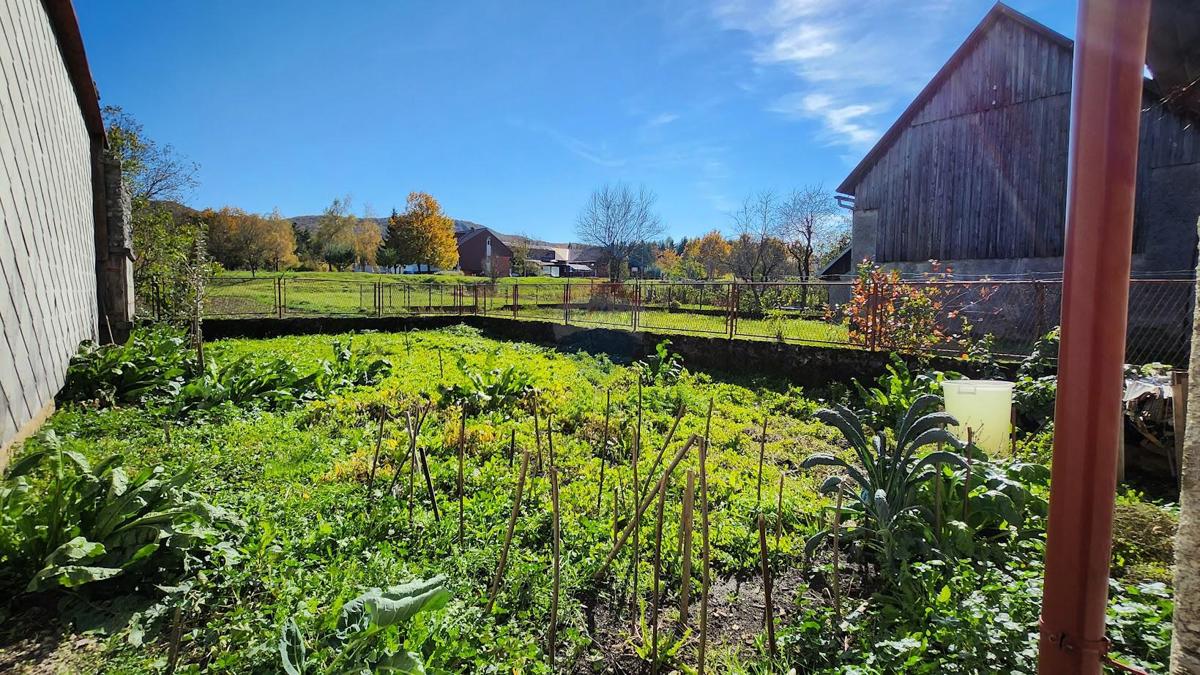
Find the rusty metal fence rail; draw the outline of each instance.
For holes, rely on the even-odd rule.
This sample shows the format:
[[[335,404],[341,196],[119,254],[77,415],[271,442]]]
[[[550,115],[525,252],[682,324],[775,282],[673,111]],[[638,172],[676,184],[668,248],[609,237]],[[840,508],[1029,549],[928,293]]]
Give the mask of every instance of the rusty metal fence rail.
[[[1061,280],[1013,280],[899,279],[883,276],[868,280],[748,283],[724,281],[611,283],[593,279],[546,283],[510,283],[476,284],[335,280],[299,277],[213,278],[208,287],[204,309],[207,317],[263,317],[476,315],[517,320],[540,320],[575,325],[878,350],[960,355],[981,342],[994,352],[1015,357],[1030,353],[1038,339],[1057,326],[1061,303]],[[1137,364],[1159,361],[1179,366],[1187,363],[1195,283],[1194,279],[1132,279],[1126,361]]]

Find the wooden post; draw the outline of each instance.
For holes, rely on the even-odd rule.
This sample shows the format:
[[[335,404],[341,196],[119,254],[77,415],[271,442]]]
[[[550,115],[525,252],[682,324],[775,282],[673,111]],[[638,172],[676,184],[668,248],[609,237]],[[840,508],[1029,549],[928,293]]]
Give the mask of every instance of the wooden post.
[[[1184,370],[1172,370],[1171,375],[1173,423],[1174,433],[1174,454],[1172,463],[1172,470],[1178,478],[1182,469],[1185,430],[1188,399],[1188,372]]]
[[[692,529],[693,519],[695,472],[690,469],[687,473],[687,479],[682,508],[681,523],[681,546],[682,564],[680,594],[680,622],[682,626],[686,626],[688,622],[689,600],[691,585]]]
[[[552,544],[553,566],[552,598],[549,630],[547,642],[551,669],[553,671],[556,647],[557,618],[561,583],[560,576],[560,527],[559,484],[557,467],[552,465],[550,469],[552,512]]]
[[[635,431],[633,450],[631,460],[634,515],[630,522],[633,536],[633,554],[632,558],[633,570],[632,596],[631,603],[633,612],[641,617],[638,601],[640,574],[640,524],[644,510],[641,506],[641,496],[638,467],[640,460],[642,421],[642,391],[641,378],[639,374],[637,393],[637,421]],[[639,620],[636,616],[633,621],[633,633],[637,632]]]
[[[418,446],[420,452],[421,466],[428,492],[434,517],[436,522],[440,522],[440,513],[437,504],[436,495],[428,465],[428,459],[423,447]]]
[[[761,569],[763,578],[765,607],[765,621],[767,630],[769,651],[772,658],[777,658],[778,654],[775,636],[772,597],[772,586],[769,559],[769,551],[767,545],[765,519],[763,513],[758,514],[758,527],[761,563]]]
[[[646,474],[646,478],[641,487],[643,492],[649,489],[649,483],[655,473],[658,469],[660,465],[666,449],[673,439],[682,418],[687,413],[686,405],[681,405],[677,411],[674,421],[657,454],[649,472]]]
[[[514,532],[516,522],[519,516],[524,484],[529,465],[529,451],[523,451],[522,462],[517,481],[514,487],[512,508],[495,575],[490,589],[486,612],[490,613],[494,604],[505,569],[509,549]]]
[[[547,415],[546,427],[548,451],[548,458],[549,466],[552,468],[556,466],[553,437],[553,413]]]
[[[515,450],[515,428],[510,429],[510,441],[507,458],[508,462],[508,465],[511,469],[513,461]]]
[[[537,470],[539,474],[543,472],[542,454],[541,437],[540,433],[538,409],[539,409],[538,400],[535,395],[533,406],[533,412],[535,439],[535,445],[537,457]]]

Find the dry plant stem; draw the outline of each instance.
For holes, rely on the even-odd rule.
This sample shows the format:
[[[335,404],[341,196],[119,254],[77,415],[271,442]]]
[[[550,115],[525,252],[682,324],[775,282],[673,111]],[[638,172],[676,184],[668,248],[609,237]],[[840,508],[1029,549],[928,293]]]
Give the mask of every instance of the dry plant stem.
[[[458,544],[461,552],[464,544],[464,534],[465,530],[464,517],[464,481],[465,447],[465,429],[466,411],[463,407],[460,411],[460,429],[458,447],[458,473],[457,478],[458,502]]]
[[[415,448],[428,408],[418,405],[416,407],[418,414],[416,418],[413,417],[411,410],[406,410],[406,428],[409,439],[408,455],[412,456],[416,452]],[[401,468],[404,464],[409,462],[409,457],[405,457],[405,459],[399,462],[388,489],[389,494],[393,494],[401,472]],[[411,478],[412,474],[410,470],[409,500],[411,500],[412,486]],[[411,465],[415,468],[415,459]],[[410,502],[410,514],[411,512],[411,501]]]
[[[552,510],[552,535],[553,575],[552,598],[549,629],[547,645],[551,669],[553,670],[556,648],[557,620],[561,582],[560,575],[560,518],[558,472],[556,467],[550,466]]]
[[[757,505],[761,506],[763,475],[763,470],[765,455],[765,447],[767,427],[767,417],[764,415],[762,422],[762,426],[760,440],[760,448],[758,465],[757,486]]]
[[[697,672],[701,675],[705,674],[707,637],[709,594],[711,580],[710,551],[709,506],[707,484],[707,454],[708,440],[701,441],[699,454],[701,517],[701,552],[702,558],[701,581],[702,589],[700,603],[698,659],[697,664]]]
[[[763,578],[765,607],[765,620],[767,632],[769,652],[772,658],[777,658],[778,655],[774,627],[772,588],[772,582],[769,561],[769,551],[767,546],[765,516],[760,513],[758,517],[758,528],[761,563],[761,570]]]
[[[834,619],[834,624],[833,628],[835,632],[840,631],[841,617],[841,594],[839,568],[840,560],[839,544],[843,495],[843,487],[839,484],[837,490],[835,507],[833,516],[832,537],[832,551],[833,555],[832,566],[832,583]]]
[[[680,622],[682,626],[686,626],[688,622],[689,600],[691,585],[692,534],[695,482],[695,472],[690,469],[687,473],[687,479],[682,508],[680,533],[682,562],[680,594]]]
[[[533,413],[535,440],[535,444],[537,459],[537,470],[540,475],[543,471],[542,449],[538,410],[538,402],[535,397],[533,407]]]
[[[173,614],[172,625],[170,636],[169,648],[166,672],[172,675],[176,670],[183,631],[182,608],[176,607]]]
[[[618,537],[619,529],[620,496],[618,487],[614,487],[613,492],[612,532],[612,542],[615,546]]]
[[[441,348],[439,348],[437,352],[438,356],[439,372],[439,380],[444,380],[444,371],[443,358]]]
[[[654,564],[651,617],[652,626],[651,657],[651,671],[653,675],[658,675],[658,648],[660,589],[662,558],[662,533],[666,490],[667,484],[664,482],[659,484],[656,514]]]
[[[645,481],[641,487],[643,492],[649,489],[652,476],[656,473],[660,466],[666,449],[672,441],[682,418],[686,413],[686,406],[680,406],[676,413],[673,423],[668,433],[658,451],[650,470],[646,475]]]
[[[606,457],[608,444],[611,404],[611,388],[606,393],[605,419],[602,440],[599,451],[600,459],[599,485],[597,495],[596,513],[600,513],[604,488]]]
[[[529,454],[526,450],[522,456],[522,461],[517,481],[514,487],[512,508],[510,514],[505,537],[489,593],[489,598],[486,609],[487,614],[491,612],[498,593],[505,569],[508,555],[517,520],[519,516],[524,485],[529,465]]]
[[[632,520],[624,528],[604,562],[593,577],[599,579],[607,570],[609,566],[619,553],[631,534],[635,535],[635,547],[636,545],[637,528],[635,526],[651,503],[656,493],[652,492],[645,495],[641,503],[636,506]],[[698,440],[694,435],[676,454],[664,472],[659,482],[660,486],[666,482],[674,470]]]
[[[515,450],[515,428],[510,430],[510,441],[507,459],[508,461],[508,465],[511,469],[513,461]]]
[[[373,456],[367,489],[367,514],[371,512],[374,503],[373,492],[373,487],[377,470],[379,456],[383,438],[384,422],[386,415],[386,411],[381,409],[379,415],[378,431]]]

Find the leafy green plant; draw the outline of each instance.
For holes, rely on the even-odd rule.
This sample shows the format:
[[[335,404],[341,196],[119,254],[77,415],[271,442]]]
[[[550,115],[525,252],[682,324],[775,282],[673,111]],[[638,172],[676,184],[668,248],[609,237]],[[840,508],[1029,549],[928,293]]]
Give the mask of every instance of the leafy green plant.
[[[817,412],[818,419],[840,430],[856,456],[856,465],[834,455],[821,453],[809,456],[801,465],[805,470],[820,466],[832,466],[843,472],[826,480],[819,490],[828,496],[845,489],[849,496],[839,535],[843,541],[863,546],[881,565],[894,570],[911,549],[923,542],[933,516],[917,497],[920,486],[934,477],[940,464],[965,467],[966,460],[957,452],[941,450],[918,456],[917,450],[936,443],[944,443],[952,448],[959,448],[963,444],[944,426],[957,424],[957,420],[946,412],[928,412],[940,403],[940,397],[928,393],[913,401],[896,426],[893,440],[886,434],[878,433],[867,439],[859,417],[842,405]],[[805,546],[809,554],[833,534],[831,526],[812,536]]]
[[[132,476],[123,471],[121,455],[112,455],[94,464],[77,452],[65,449],[57,435],[50,431],[40,438],[43,447],[28,453],[13,464],[0,487],[0,559],[4,564],[8,585],[23,584],[27,592],[74,588],[116,577],[151,573],[155,568],[186,566],[201,548],[219,545],[225,532],[241,525],[229,512],[211,505],[185,487],[191,476],[186,470],[168,478],[163,467],[148,468]]]
[[[513,407],[533,388],[533,377],[529,372],[515,365],[487,370],[479,370],[469,367],[461,356],[458,361],[459,368],[468,382],[440,386],[440,392],[444,402],[462,407],[468,416],[474,416],[489,412],[507,410]]]
[[[188,375],[195,369],[195,363],[183,332],[166,327],[135,329],[125,344],[99,345],[90,341],[82,344],[79,350],[71,359],[66,373],[64,386],[58,397],[62,401],[96,402],[102,406],[143,402],[151,397],[175,395]]]
[[[208,359],[203,375],[188,382],[181,389],[175,406],[177,412],[208,410],[225,403],[236,405],[274,409],[302,400],[314,398],[317,393],[317,382],[323,372],[319,370],[305,374],[283,358],[257,359],[242,357],[220,366],[215,358]]]
[[[957,373],[945,373],[938,371],[913,373],[903,358],[893,352],[890,357],[891,362],[887,367],[887,373],[876,379],[876,386],[868,388],[863,386],[855,379],[852,384],[863,406],[858,412],[859,416],[866,419],[868,425],[875,429],[898,423],[918,399],[927,395],[941,395],[943,381],[962,377]]]
[[[674,384],[686,371],[679,354],[670,352],[670,340],[663,339],[655,345],[655,354],[649,356],[636,364],[643,384],[648,386],[660,383],[667,384]]]
[[[399,636],[399,629],[417,614],[442,608],[451,596],[444,587],[445,577],[439,576],[427,580],[419,580],[386,588],[373,588],[342,605],[336,621],[336,630],[321,639],[322,645],[334,652],[333,663],[326,670],[334,672],[375,672],[424,673],[424,655],[396,647],[404,641]],[[289,675],[301,675],[315,671],[308,663],[308,646],[293,617],[283,627],[278,642],[278,650],[284,671]]]
[[[355,386],[368,386],[376,384],[386,377],[392,366],[389,360],[382,358],[372,358],[352,350],[352,341],[348,340],[344,343],[338,340],[333,340],[334,359],[322,361],[319,370],[318,387],[321,392],[328,393],[334,390]]]

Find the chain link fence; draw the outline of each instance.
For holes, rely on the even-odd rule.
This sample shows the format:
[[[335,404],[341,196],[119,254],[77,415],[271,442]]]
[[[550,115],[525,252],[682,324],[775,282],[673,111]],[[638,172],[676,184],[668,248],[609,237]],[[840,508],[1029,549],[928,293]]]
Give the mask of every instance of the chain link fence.
[[[1058,280],[905,280],[889,277],[869,280],[754,283],[730,282],[639,282],[611,283],[594,279],[548,283],[508,283],[476,284],[335,280],[299,277],[262,277],[258,278],[213,278],[208,287],[204,313],[211,318],[263,317],[477,315],[518,320],[539,320],[575,325],[867,349],[960,355],[982,340],[995,353],[1018,357],[1030,353],[1036,341],[1059,324],[1063,283]],[[1194,279],[1131,279],[1126,362],[1137,364],[1160,362],[1178,366],[1187,365],[1195,283]]]

